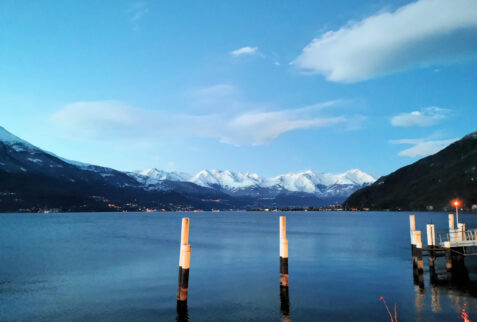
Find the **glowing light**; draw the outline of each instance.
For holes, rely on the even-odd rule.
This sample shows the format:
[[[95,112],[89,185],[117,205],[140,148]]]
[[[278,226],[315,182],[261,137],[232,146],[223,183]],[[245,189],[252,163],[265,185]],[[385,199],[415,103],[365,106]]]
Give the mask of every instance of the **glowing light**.
[[[452,205],[455,207],[459,207],[461,204],[460,200],[456,199],[452,201]]]

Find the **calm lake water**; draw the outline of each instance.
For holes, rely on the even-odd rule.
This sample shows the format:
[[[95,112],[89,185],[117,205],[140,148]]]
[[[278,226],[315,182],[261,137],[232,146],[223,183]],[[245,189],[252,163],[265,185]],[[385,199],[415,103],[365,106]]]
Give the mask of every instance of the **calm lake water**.
[[[0,321],[34,320],[39,321],[173,321],[177,319],[176,301],[181,217],[190,217],[191,268],[189,285],[188,316],[190,321],[279,321],[284,318],[280,308],[287,304],[280,301],[278,215],[286,215],[289,245],[289,321],[389,321],[384,305],[378,300],[383,295],[390,307],[397,303],[398,321],[460,321],[460,310],[465,305],[471,319],[477,319],[477,298],[469,289],[446,286],[431,286],[425,259],[425,288],[414,286],[409,237],[409,213],[348,213],[302,212],[282,213],[148,213],[16,214],[0,214]],[[437,233],[445,231],[448,224],[445,213],[416,213],[416,228],[425,231],[425,223],[436,223]],[[465,214],[460,216],[469,228],[477,228],[477,215]],[[470,273],[477,273],[477,266],[472,259],[465,259]],[[437,268],[444,272],[444,259],[440,257]]]

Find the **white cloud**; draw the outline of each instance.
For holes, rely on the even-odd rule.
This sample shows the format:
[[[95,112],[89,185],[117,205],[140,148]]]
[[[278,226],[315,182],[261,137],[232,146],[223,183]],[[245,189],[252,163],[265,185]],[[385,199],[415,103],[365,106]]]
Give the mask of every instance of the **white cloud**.
[[[221,142],[237,145],[243,145],[248,144],[257,145],[261,145],[269,143],[276,139],[279,135],[293,130],[325,127],[334,125],[347,121],[343,116],[337,117],[322,118],[318,117],[309,119],[305,118],[294,110],[284,110],[286,111],[264,112],[250,112],[239,115],[227,122],[224,130],[220,137]]]
[[[397,154],[400,156],[415,157],[421,157],[430,155],[438,152],[459,139],[434,140],[427,138],[422,138],[420,139],[408,139],[394,140],[389,143],[396,144],[408,144],[413,145],[412,147],[401,151]]]
[[[336,31],[329,31],[314,40],[304,48],[300,56],[293,61],[294,65],[312,72],[322,74],[330,81],[341,82],[355,82],[369,79],[377,76],[405,70],[417,66],[425,66],[450,63],[463,59],[477,56],[477,0],[421,0],[404,6],[393,12],[383,12],[366,18],[358,22],[351,22]]]
[[[52,115],[52,119],[59,125],[75,135],[82,137],[95,137],[100,136],[107,132],[113,135],[120,133],[132,127],[142,119],[141,111],[121,102],[115,101],[94,101],[92,102],[79,102],[67,105],[63,108]]]
[[[256,47],[246,46],[232,51],[229,53],[233,56],[248,55],[252,55],[257,53],[258,51],[258,47]]]
[[[246,145],[263,145],[273,141],[283,134],[291,131],[334,126],[340,124],[346,129],[356,122],[354,118],[349,119],[342,115],[321,115],[323,109],[342,104],[343,101],[331,101],[293,109],[279,109],[261,104],[249,104],[241,99],[235,94],[231,96],[222,94],[236,91],[226,86],[216,86],[201,90],[201,95],[209,94],[221,98],[213,102],[218,106],[223,103],[224,108],[205,113],[176,113],[168,111],[150,110],[132,107],[121,102],[113,101],[101,101],[73,103],[66,106],[52,115],[53,121],[66,133],[76,138],[113,140],[151,142],[187,136],[218,139],[220,142],[239,146]],[[231,99],[237,108],[232,110],[227,108]]]
[[[219,103],[225,100],[231,100],[236,98],[239,94],[238,90],[234,86],[227,84],[218,84],[212,86],[200,89],[195,91],[193,95],[194,100],[198,100],[201,104],[201,105],[206,104],[213,104],[219,102]]]
[[[424,127],[431,126],[435,124],[440,120],[444,119],[451,110],[435,107],[428,107],[430,108],[425,108],[420,111],[413,111],[409,113],[402,113],[391,118],[391,123],[393,126],[404,127],[417,126]]]

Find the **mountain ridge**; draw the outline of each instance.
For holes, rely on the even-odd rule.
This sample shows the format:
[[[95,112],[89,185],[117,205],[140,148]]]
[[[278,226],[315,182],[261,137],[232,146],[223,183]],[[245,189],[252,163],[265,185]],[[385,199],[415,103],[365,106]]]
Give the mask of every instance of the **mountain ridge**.
[[[228,170],[203,169],[193,176],[182,172],[168,172],[154,168],[150,169],[131,172],[128,173],[134,177],[143,176],[142,180],[146,181],[150,180],[153,181],[159,177],[159,180],[186,181],[205,187],[213,188],[218,186],[222,189],[233,191],[252,187],[259,188],[270,188],[275,187],[278,189],[299,192],[314,193],[318,192],[317,186],[353,185],[360,186],[372,183],[377,180],[370,175],[358,169],[354,169],[341,173],[336,174],[328,173],[318,173],[311,170],[302,171],[295,173],[293,172],[272,177],[262,177],[255,173],[245,172],[235,172]]]
[[[17,211],[21,209],[35,209],[56,208],[67,211],[143,210],[147,208],[160,208],[168,210],[221,209],[243,209],[261,207],[292,207],[319,206],[343,201],[350,193],[375,180],[371,176],[357,169],[338,174],[316,173],[310,170],[297,173],[291,173],[270,178],[261,177],[257,174],[215,170],[204,170],[193,176],[178,171],[168,172],[153,168],[148,170],[123,172],[110,168],[66,159],[32,145],[0,127],[0,211]]]
[[[378,210],[386,209],[393,210],[447,210],[451,209],[450,201],[455,198],[462,199],[464,207],[468,209],[477,208],[477,132],[472,132],[440,151],[399,169],[385,176],[380,177],[376,182],[351,194],[343,204],[348,208],[368,208]]]

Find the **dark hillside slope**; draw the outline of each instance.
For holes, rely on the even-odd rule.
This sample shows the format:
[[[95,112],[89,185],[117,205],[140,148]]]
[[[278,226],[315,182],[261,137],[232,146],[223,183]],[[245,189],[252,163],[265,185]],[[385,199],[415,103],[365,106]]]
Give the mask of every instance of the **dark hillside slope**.
[[[354,193],[345,201],[344,206],[348,208],[361,208],[403,210],[420,210],[431,209],[440,210],[449,207],[452,199],[457,197],[463,200],[464,208],[470,208],[477,203],[477,132],[474,132],[435,154],[427,157],[380,178],[372,185],[359,190]]]

